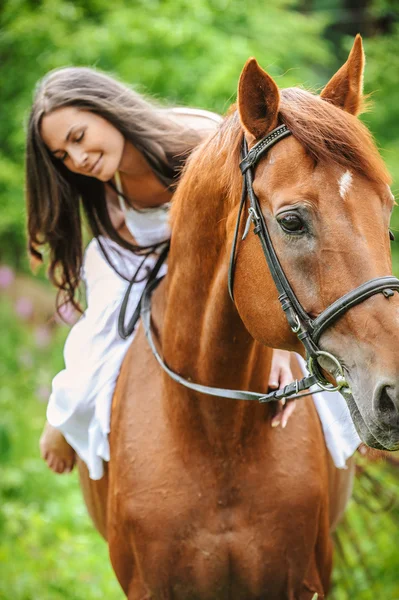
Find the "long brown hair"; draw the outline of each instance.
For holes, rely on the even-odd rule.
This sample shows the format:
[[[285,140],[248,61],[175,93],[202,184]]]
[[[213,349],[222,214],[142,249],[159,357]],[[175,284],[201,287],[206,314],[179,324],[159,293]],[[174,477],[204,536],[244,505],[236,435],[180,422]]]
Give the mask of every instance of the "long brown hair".
[[[49,278],[59,291],[57,306],[69,300],[78,309],[75,295],[79,285],[83,256],[82,227],[80,208],[82,204],[89,228],[94,236],[105,235],[135,253],[140,248],[130,244],[121,237],[112,225],[107,208],[104,185],[101,181],[71,172],[60,161],[53,157],[43,142],[40,131],[42,118],[46,115],[62,107],[71,106],[98,114],[117,128],[144,156],[159,179],[167,186],[175,185],[186,156],[200,140],[196,132],[173,121],[170,117],[170,109],[160,107],[110,76],[90,68],[70,67],[53,70],[38,83],[28,125],[26,148],[26,184],[27,220],[29,252],[36,259],[43,261],[41,248],[44,244],[49,250]]]

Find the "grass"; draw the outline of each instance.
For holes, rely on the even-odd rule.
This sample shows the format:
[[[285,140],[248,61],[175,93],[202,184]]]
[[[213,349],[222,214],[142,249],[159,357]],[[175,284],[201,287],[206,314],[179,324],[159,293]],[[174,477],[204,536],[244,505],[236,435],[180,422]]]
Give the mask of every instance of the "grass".
[[[46,389],[54,373],[62,367],[62,347],[67,332],[66,328],[58,328],[50,345],[43,348],[37,347],[34,340],[34,330],[13,317],[10,303],[0,299],[0,328],[2,335],[0,350],[0,373],[2,385],[0,393],[0,600],[86,600],[107,599],[120,600],[124,597],[111,569],[106,545],[94,529],[87,515],[81,496],[76,473],[64,476],[57,476],[47,469],[39,456],[38,441],[45,418],[45,403]]]

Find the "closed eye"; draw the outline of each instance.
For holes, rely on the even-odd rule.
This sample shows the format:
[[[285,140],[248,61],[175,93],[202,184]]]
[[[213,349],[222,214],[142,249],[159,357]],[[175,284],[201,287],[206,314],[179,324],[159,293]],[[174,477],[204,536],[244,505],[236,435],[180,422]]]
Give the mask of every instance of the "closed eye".
[[[85,130],[82,130],[78,136],[78,137],[75,138],[75,142],[78,143],[79,143],[83,140],[85,132]]]
[[[83,129],[73,141],[76,143],[80,143],[83,139],[85,134],[85,130]],[[65,152],[60,155],[55,155],[56,158],[62,162],[64,163],[68,156],[68,154],[69,153]]]

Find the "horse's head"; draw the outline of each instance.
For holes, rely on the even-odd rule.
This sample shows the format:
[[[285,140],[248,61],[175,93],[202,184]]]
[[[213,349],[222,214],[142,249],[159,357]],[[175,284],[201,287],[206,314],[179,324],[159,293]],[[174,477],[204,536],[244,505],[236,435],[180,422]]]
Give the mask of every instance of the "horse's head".
[[[361,108],[364,59],[361,39],[358,35],[347,61],[318,96],[299,89],[279,90],[272,78],[260,68],[254,58],[248,61],[241,75],[238,93],[238,112],[249,148],[280,124],[286,124],[293,134],[278,142],[256,165],[253,185],[277,255],[296,296],[307,313],[314,319],[333,302],[366,281],[391,274],[389,222],[394,200],[389,188],[389,176],[369,133],[356,116]],[[396,345],[399,335],[399,296],[378,293],[353,307],[326,329],[320,338],[319,347],[337,357],[343,366],[353,395],[348,401],[352,416],[361,437],[370,446],[395,450],[399,445],[399,355]],[[235,301],[242,319],[253,337],[271,346],[300,351],[300,345],[286,321],[257,236],[250,233],[238,245],[234,286]]]

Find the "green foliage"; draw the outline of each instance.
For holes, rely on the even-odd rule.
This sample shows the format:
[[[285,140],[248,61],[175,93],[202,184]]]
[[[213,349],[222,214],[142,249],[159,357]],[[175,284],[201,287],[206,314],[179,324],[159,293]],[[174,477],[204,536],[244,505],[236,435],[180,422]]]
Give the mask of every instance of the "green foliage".
[[[247,58],[253,54],[284,87],[300,84],[319,89],[338,66],[334,45],[323,36],[329,25],[336,23],[342,9],[340,0],[333,4],[316,1],[313,10],[294,10],[291,0],[271,0],[266,6],[254,0],[239,2],[232,0],[137,0],[133,2],[97,0],[73,2],[69,0],[4,0],[0,6],[0,57],[2,68],[0,139],[0,206],[2,217],[0,228],[0,258],[20,268],[25,257],[23,180],[24,128],[36,82],[51,69],[71,64],[95,66],[111,73],[145,91],[174,104],[183,104],[212,109],[224,113],[235,98],[238,77]],[[393,167],[395,178],[399,176],[397,162],[399,87],[396,80],[398,57],[398,29],[391,34],[367,40],[368,68],[366,76],[366,90],[375,92],[375,110],[367,118],[377,138],[386,150],[387,162]],[[377,17],[389,9],[390,0],[379,0],[371,4]],[[350,47],[352,37],[346,36],[343,46]],[[297,3],[298,8],[310,4],[304,1]]]
[[[357,455],[358,473],[352,498],[343,523],[339,526],[336,536],[335,566],[333,591],[331,600],[347,600],[351,599],[374,600],[381,598],[399,600],[399,582],[398,578],[399,562],[395,539],[399,517],[399,507],[397,499],[399,463],[395,467],[387,463],[373,464]]]
[[[34,342],[34,329],[29,331],[23,323],[17,323],[7,302],[0,300],[0,326],[2,333],[2,343],[0,347],[0,370],[2,382],[0,395],[0,598],[6,600],[96,600],[104,598],[122,599],[123,595],[111,569],[106,546],[91,524],[81,497],[76,474],[58,477],[48,470],[39,456],[38,441],[45,417],[46,388],[53,374],[62,367],[62,349],[66,328],[58,329],[50,347],[39,349]]]

